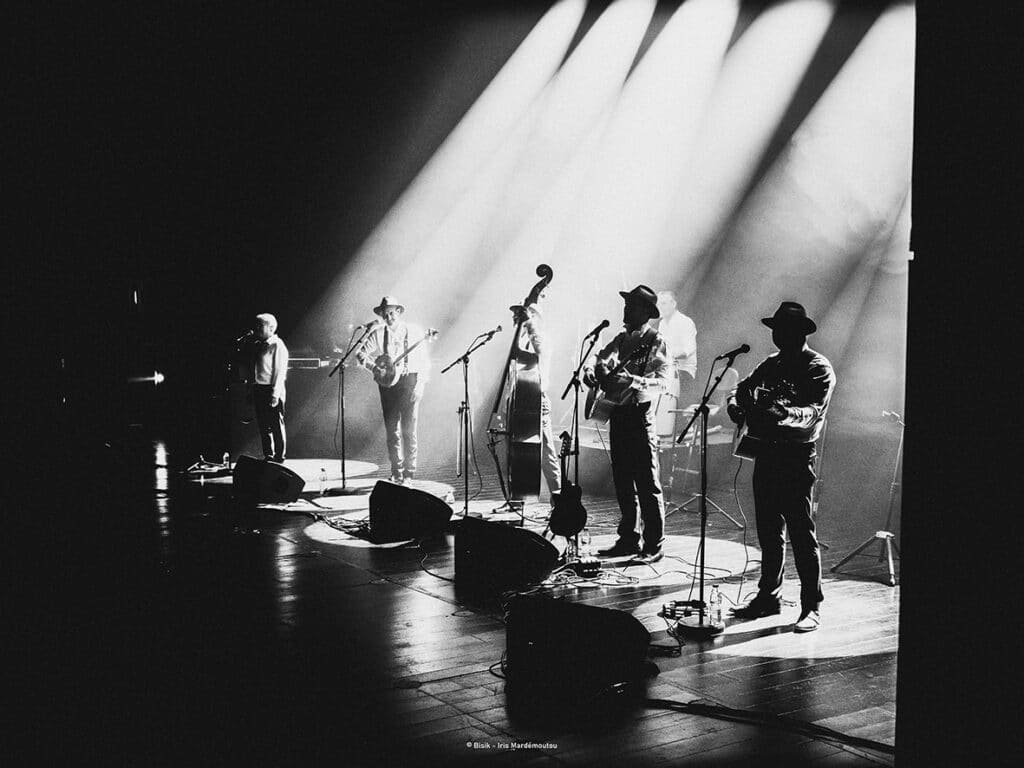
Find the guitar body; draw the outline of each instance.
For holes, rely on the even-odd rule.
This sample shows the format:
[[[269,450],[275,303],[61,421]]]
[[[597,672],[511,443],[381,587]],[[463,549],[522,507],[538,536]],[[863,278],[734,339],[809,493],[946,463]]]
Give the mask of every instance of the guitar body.
[[[541,389],[538,359],[536,354],[517,348],[509,380],[511,384],[508,405],[508,420],[509,436],[507,460],[507,467],[510,495],[516,499],[534,499],[539,497],[541,477]]]
[[[553,534],[567,537],[575,536],[586,526],[587,518],[586,510],[582,504],[582,491],[580,487],[564,479],[562,488],[554,502],[548,525],[549,529]]]
[[[372,372],[375,381],[381,388],[392,388],[400,378],[398,370],[398,364],[424,341],[432,340],[438,335],[438,331],[434,329],[428,329],[424,336],[412,345],[400,355],[393,359],[386,353],[379,355],[374,362]]]
[[[764,445],[763,431],[771,426],[771,422],[766,421],[759,408],[755,408],[735,430],[733,441],[733,455],[742,459],[753,460],[757,458]],[[755,404],[765,408],[775,402],[785,406],[791,405],[793,394],[792,386],[787,383],[783,382],[772,389],[759,388],[754,394]]]
[[[614,382],[614,387],[607,384],[625,370],[629,362],[645,355],[650,351],[651,342],[638,346],[626,357],[605,373],[596,373],[598,384],[594,387],[589,387],[584,408],[584,418],[605,424],[610,418],[612,410],[616,407],[625,403],[633,391],[629,386],[619,382]]]
[[[373,375],[375,381],[380,387],[387,388],[393,387],[397,383],[400,378],[395,361],[387,354],[382,354],[376,358],[374,362]]]
[[[616,396],[612,396],[600,387],[589,388],[584,408],[584,414],[585,418],[602,424],[607,423],[610,418],[612,411],[615,407],[624,403],[630,394],[630,389],[626,388]]]
[[[733,455],[741,459],[752,460],[756,459],[763,441],[754,435],[750,435],[749,425],[746,422],[736,427],[733,440]]]

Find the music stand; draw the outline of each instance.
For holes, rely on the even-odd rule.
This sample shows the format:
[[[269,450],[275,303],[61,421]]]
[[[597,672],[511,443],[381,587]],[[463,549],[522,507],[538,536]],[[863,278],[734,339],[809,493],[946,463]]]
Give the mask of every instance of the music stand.
[[[328,378],[339,372],[339,412],[341,441],[340,458],[342,481],[341,487],[328,488],[324,491],[324,495],[332,496],[359,495],[371,493],[371,487],[348,487],[346,471],[345,413],[345,374],[346,362],[350,355],[361,348],[375,326],[374,324],[369,324],[362,327],[363,333],[344,353],[339,361],[329,373]]]
[[[688,449],[686,466],[684,470],[684,481],[679,491],[684,492],[686,485],[686,475],[689,474],[694,446],[698,444],[706,445],[703,431],[705,423],[703,418],[701,422],[697,425],[693,434],[687,444]],[[689,504],[701,499],[702,493],[693,493],[683,504],[670,503],[666,505],[666,517],[678,510],[685,509]],[[707,502],[718,512],[724,516],[735,526],[739,529],[743,529],[743,525],[734,518],[722,507],[709,497],[706,497]],[[676,454],[677,448],[672,446],[672,462],[670,466],[669,487],[674,487],[674,475],[676,467]],[[681,409],[669,409],[668,413],[685,413],[693,415],[695,411],[693,406]]]
[[[903,451],[903,443],[905,424],[899,414],[891,412],[884,412],[894,419],[900,428],[900,436],[889,493],[888,508],[884,529],[877,531],[870,537],[831,568],[830,572],[835,572],[843,565],[875,542],[881,542],[881,549],[878,556],[878,562],[882,561],[884,556],[888,562],[889,586],[896,586],[893,552],[899,557],[900,553],[895,541],[895,535],[891,532],[895,493],[899,485],[898,480]]]

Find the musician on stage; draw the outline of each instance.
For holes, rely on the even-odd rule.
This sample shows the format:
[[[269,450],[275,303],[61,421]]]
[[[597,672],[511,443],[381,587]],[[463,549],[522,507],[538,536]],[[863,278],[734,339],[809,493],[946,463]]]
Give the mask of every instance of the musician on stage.
[[[780,613],[785,551],[785,528],[788,532],[801,585],[801,612],[794,628],[798,633],[816,630],[820,625],[819,605],[823,600],[819,549],[811,507],[811,493],[814,480],[815,441],[820,436],[836,380],[830,361],[807,345],[807,336],[816,331],[816,324],[807,316],[803,305],[785,300],[771,317],[760,322],[772,329],[772,340],[780,352],[768,356],[740,383],[728,400],[728,416],[737,424],[747,423],[752,436],[760,438],[753,474],[757,534],[762,554],[758,593],[749,604],[732,612],[738,618],[756,618]]]
[[[622,393],[621,402],[613,407],[610,416],[610,431],[612,474],[621,515],[616,543],[598,553],[602,557],[639,556],[644,562],[653,563],[663,558],[664,505],[659,475],[659,466],[653,401],[665,391],[673,375],[672,362],[665,339],[649,322],[659,317],[656,293],[646,285],[639,285],[629,292],[619,292],[624,301],[623,318],[624,328],[610,343],[597,353],[594,364],[584,368],[584,381],[591,387],[599,385],[610,394]],[[636,531],[638,502],[643,534]],[[613,371],[623,360],[629,360],[619,374]]]
[[[546,290],[540,290],[536,301],[525,306],[519,305],[513,307],[514,319],[522,324],[521,336],[519,345],[524,351],[537,353],[541,400],[541,468],[553,503],[561,488],[561,477],[559,451],[553,437],[550,400],[547,393],[547,386],[550,380],[551,344],[544,331],[542,305],[546,297]]]
[[[700,399],[693,387],[697,370],[697,330],[693,320],[678,310],[675,296],[670,290],[660,290],[657,295],[660,317],[656,325],[660,334],[665,338],[674,363],[675,377],[669,382],[667,392],[657,401],[656,426],[658,435],[664,437],[674,436],[676,432],[676,414],[669,411],[681,409]]]
[[[423,329],[404,320],[405,307],[392,296],[384,296],[373,310],[383,321],[372,330],[356,356],[358,363],[373,373],[377,362],[385,353],[392,361],[412,349],[397,365],[398,381],[392,386],[386,386],[378,381],[389,457],[391,465],[391,480],[400,484],[414,478],[417,466],[417,427],[419,407],[429,373],[430,361],[424,345],[419,343],[425,336]]]
[[[278,324],[274,314],[262,313],[256,316],[254,340],[252,351],[253,373],[251,395],[263,452],[265,460],[280,463],[284,462],[286,447],[285,412],[286,383],[289,355],[286,345],[276,332]]]

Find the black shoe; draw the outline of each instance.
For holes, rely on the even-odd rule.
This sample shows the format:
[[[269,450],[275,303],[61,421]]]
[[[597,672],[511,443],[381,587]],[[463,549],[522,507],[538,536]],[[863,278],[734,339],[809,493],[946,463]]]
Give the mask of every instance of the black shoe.
[[[758,596],[745,606],[731,610],[731,615],[736,618],[745,619],[754,619],[773,615],[777,615],[781,613],[781,604],[779,600],[769,597],[767,598]]]
[[[642,552],[637,559],[644,564],[653,564],[663,559],[663,550],[659,549],[653,552]]]
[[[615,542],[612,546],[607,548],[598,550],[597,555],[601,557],[611,558],[637,556],[640,552],[638,545],[629,545],[620,540]]]

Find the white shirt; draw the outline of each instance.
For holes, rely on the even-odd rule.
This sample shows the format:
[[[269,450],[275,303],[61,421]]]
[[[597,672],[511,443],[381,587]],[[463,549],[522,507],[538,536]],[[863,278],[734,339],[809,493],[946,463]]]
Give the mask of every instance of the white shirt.
[[[668,344],[669,354],[673,357],[676,370],[685,371],[695,378],[697,369],[696,342],[697,330],[693,321],[689,317],[676,310],[669,315],[660,319],[658,327],[659,332],[664,336]]]

